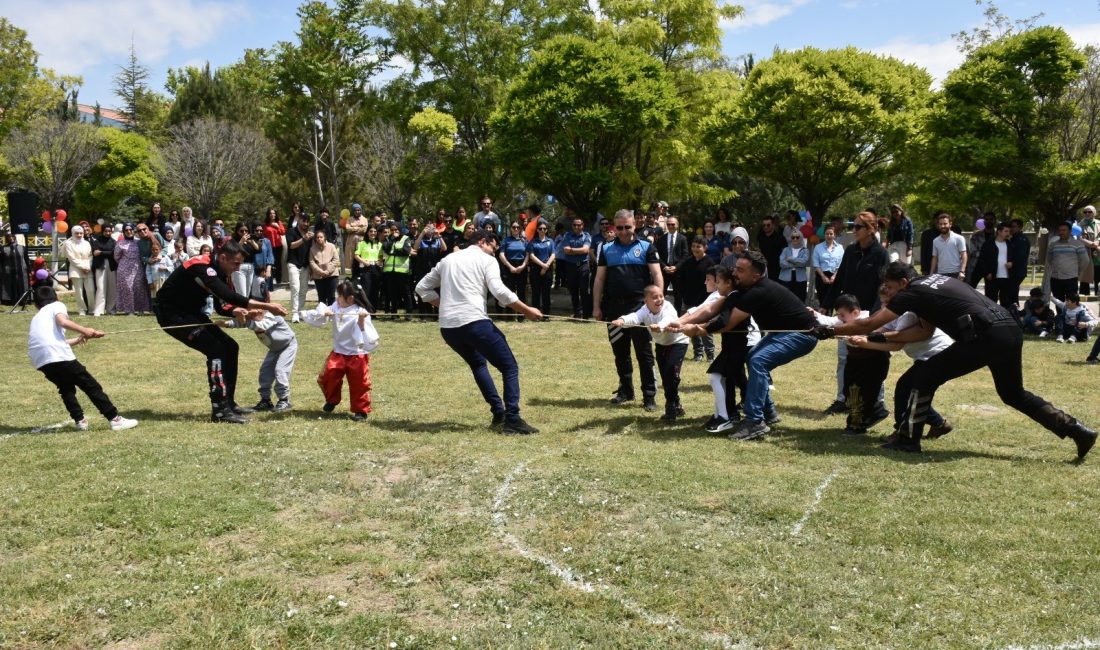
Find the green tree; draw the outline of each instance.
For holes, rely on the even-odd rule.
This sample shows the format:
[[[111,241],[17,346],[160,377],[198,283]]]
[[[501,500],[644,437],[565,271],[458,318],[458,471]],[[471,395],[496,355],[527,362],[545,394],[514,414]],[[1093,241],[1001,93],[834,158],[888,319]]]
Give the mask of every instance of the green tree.
[[[593,41],[577,35],[554,38],[535,54],[529,67],[511,84],[502,104],[492,117],[495,153],[510,165],[519,180],[542,193],[554,195],[565,206],[590,219],[609,202],[615,172],[638,140],[675,127],[681,110],[677,97],[664,91],[670,81],[661,62],[637,49],[606,39]]]
[[[780,52],[753,67],[742,92],[720,107],[710,124],[710,146],[720,168],[781,183],[816,217],[826,215],[833,202],[854,191],[881,183],[900,171],[909,157],[929,100],[930,76],[924,71],[891,58],[877,56],[851,48],[824,51],[809,47],[795,52]]]
[[[158,184],[152,162],[152,143],[140,134],[114,129],[102,129],[101,134],[101,149],[104,157],[76,184],[74,191],[75,208],[83,215],[98,217],[110,214],[131,197],[151,198],[157,194]]]
[[[970,195],[1029,206],[1050,226],[1073,215],[1076,210],[1100,197],[1100,67],[1096,51],[1081,52],[1061,28],[1043,27],[1007,36],[975,49],[962,64],[947,77],[928,120],[929,156],[945,177],[960,177]]]
[[[81,83],[79,77],[64,76],[59,77],[49,70],[40,70],[37,66],[38,56],[23,30],[15,26],[5,18],[0,17],[0,143],[12,131],[27,124],[35,117],[52,111],[57,113],[63,104],[67,112],[72,98],[67,93]]]
[[[152,137],[162,136],[168,115],[169,103],[165,97],[154,91],[148,86],[149,69],[139,61],[133,42],[130,47],[127,61],[125,65],[118,66],[118,70],[113,79],[113,90],[122,102],[119,111],[127,122],[127,130],[132,130],[140,134]]]

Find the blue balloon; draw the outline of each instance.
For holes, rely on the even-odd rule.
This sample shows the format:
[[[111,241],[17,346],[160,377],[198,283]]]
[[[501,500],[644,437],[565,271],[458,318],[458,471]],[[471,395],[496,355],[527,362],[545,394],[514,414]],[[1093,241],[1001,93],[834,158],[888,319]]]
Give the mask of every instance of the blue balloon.
[[[1079,237],[1083,234],[1083,230],[1080,225],[1074,224],[1071,228],[1071,233],[1073,237]]]

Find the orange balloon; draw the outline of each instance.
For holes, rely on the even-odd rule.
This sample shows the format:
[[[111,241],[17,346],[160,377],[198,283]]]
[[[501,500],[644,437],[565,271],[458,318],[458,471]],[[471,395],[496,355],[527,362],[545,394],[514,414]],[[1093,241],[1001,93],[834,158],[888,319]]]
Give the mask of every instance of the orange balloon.
[[[55,227],[58,234],[65,234],[69,230],[69,226],[66,222],[58,220]]]
[[[60,209],[55,212],[57,222],[62,222],[66,220],[67,216],[68,216],[66,210]]]
[[[343,217],[339,220],[339,225],[341,229],[345,229],[347,225],[347,218]]]
[[[102,232],[102,227],[100,224],[96,224],[92,227],[93,233],[98,234]]]

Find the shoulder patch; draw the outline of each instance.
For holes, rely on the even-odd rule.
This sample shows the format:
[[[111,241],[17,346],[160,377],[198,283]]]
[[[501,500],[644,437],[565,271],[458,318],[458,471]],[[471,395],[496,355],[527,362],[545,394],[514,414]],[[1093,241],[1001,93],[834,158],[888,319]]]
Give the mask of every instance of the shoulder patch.
[[[211,277],[212,277],[216,276],[216,272],[214,268],[209,266],[206,270],[206,274]]]

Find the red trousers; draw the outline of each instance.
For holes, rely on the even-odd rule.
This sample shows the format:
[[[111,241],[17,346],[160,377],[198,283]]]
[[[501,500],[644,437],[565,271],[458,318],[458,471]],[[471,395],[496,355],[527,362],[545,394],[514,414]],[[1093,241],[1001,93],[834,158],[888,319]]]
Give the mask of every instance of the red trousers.
[[[324,369],[317,379],[327,403],[339,404],[341,400],[343,377],[347,375],[349,388],[351,411],[355,413],[371,413],[370,393],[371,383],[369,368],[369,355],[345,355],[332,351],[326,361]]]

